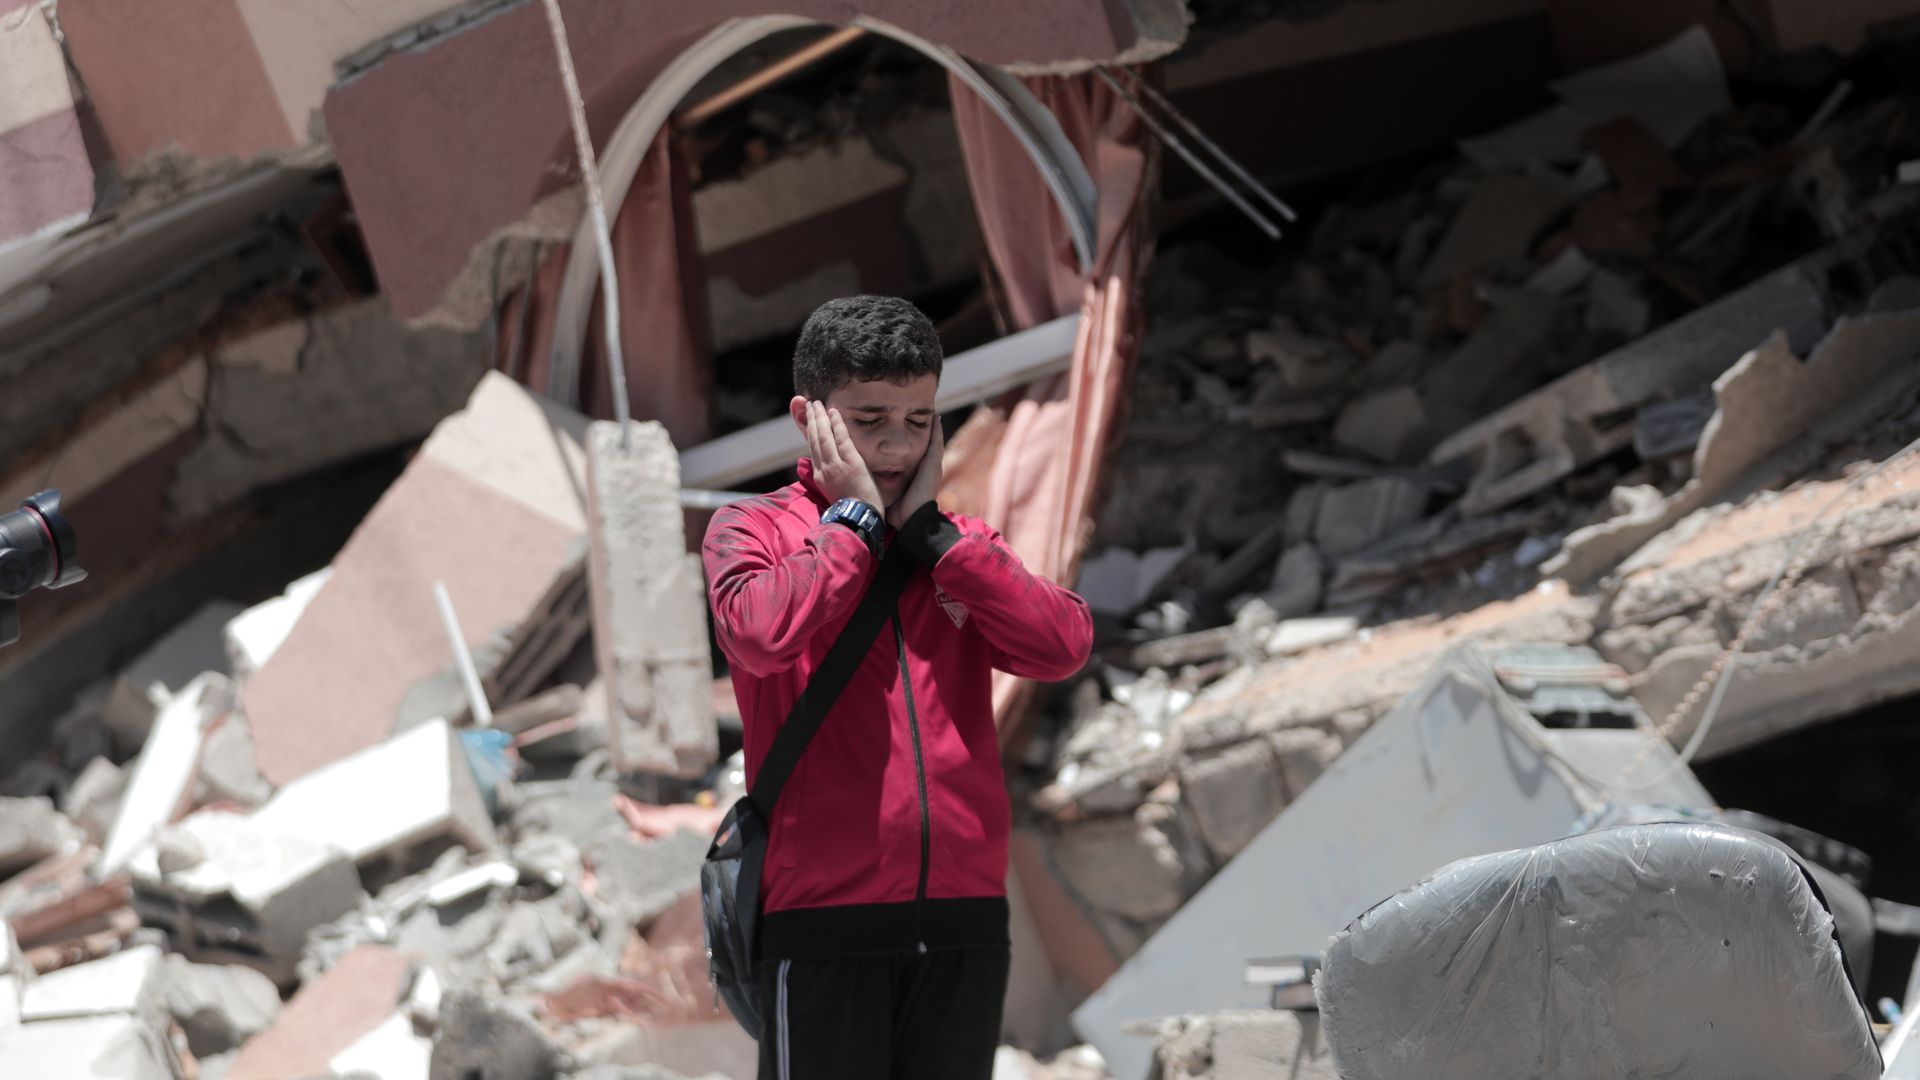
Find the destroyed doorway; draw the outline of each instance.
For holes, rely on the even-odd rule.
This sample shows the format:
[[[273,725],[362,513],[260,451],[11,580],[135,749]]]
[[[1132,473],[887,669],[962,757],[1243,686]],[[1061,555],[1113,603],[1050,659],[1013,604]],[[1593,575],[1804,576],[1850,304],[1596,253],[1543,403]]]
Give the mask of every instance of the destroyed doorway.
[[[1920,768],[1920,727],[1913,722],[1920,697],[1909,697],[1880,704],[1845,717],[1693,765],[1694,772],[1720,805],[1764,814],[1858,849],[1873,861],[1863,893],[1904,904],[1920,904]],[[1902,1003],[1919,940],[1876,932],[1867,998],[1870,1007],[1883,996]]]

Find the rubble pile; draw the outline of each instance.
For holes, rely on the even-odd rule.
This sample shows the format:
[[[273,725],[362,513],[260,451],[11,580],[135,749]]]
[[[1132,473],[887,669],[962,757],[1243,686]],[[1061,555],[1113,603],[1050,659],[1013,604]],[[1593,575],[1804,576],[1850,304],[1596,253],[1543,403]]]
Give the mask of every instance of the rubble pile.
[[[648,804],[623,793],[609,747],[611,697],[598,679],[585,600],[584,421],[490,375],[463,410],[443,422],[332,565],[259,606],[209,605],[57,722],[53,749],[0,778],[0,1074],[170,1080],[369,1076],[393,1080],[751,1076],[755,1046],[715,1004],[702,943],[696,876],[721,808],[741,792],[738,761],[715,761],[711,744],[677,748],[682,761],[706,755],[695,780],[657,782]],[[453,598],[494,723],[478,724],[432,591],[437,581]],[[622,738],[647,737],[678,738],[626,718]],[[498,542],[470,543],[482,527]]]
[[[1466,634],[1598,645],[1661,716],[1733,634],[1688,615],[1655,636],[1665,645],[1694,647],[1676,671],[1645,650],[1647,614],[1620,626],[1619,581],[1658,561],[1635,557],[1669,529],[1698,530],[1733,502],[1896,449],[1920,430],[1913,346],[1920,323],[1920,187],[1896,181],[1899,163],[1920,154],[1910,102],[1840,81],[1735,106],[1705,33],[1694,31],[1647,56],[1556,83],[1557,109],[1460,145],[1460,156],[1358,185],[1369,194],[1323,209],[1307,251],[1260,266],[1244,237],[1200,234],[1163,245],[1155,266],[1128,431],[1078,584],[1102,619],[1098,669],[1060,693],[1025,749],[1023,810],[1047,836],[1050,859],[1119,956],[1128,956],[1417,679],[1418,666],[1392,663]]]

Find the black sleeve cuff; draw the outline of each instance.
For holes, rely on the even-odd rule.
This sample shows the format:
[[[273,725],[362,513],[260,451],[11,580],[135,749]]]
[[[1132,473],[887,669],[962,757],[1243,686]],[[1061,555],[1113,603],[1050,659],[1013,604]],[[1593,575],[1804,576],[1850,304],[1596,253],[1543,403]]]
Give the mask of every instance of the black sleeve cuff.
[[[932,567],[962,538],[961,532],[946,515],[942,514],[934,502],[929,501],[911,515],[898,530],[897,540],[912,554],[927,566]]]

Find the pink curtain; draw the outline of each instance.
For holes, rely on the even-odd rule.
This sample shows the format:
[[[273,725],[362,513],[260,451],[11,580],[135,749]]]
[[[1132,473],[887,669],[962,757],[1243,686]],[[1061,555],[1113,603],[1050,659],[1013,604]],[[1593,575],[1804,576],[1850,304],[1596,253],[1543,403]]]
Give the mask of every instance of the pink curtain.
[[[611,238],[620,288],[622,347],[632,417],[661,421],[679,448],[687,448],[711,438],[713,388],[705,282],[691,211],[691,190],[685,152],[669,130],[662,131],[649,151],[612,223]],[[518,289],[500,302],[497,368],[533,389],[544,393],[549,374],[549,348],[568,246],[562,245],[545,257],[524,296]],[[605,292],[599,292],[592,306],[579,371],[581,411],[596,419],[613,419],[614,412],[605,354],[602,306]]]
[[[1115,437],[1137,350],[1142,313],[1136,296],[1150,252],[1149,210],[1158,172],[1157,148],[1134,110],[1093,74],[1028,79],[1027,86],[1057,117],[1068,139],[1079,149],[1098,190],[1098,246],[1091,273],[1081,271],[1064,219],[1031,158],[1003,122],[963,84],[950,79],[954,112],[1004,330],[1020,330],[1077,311],[1083,316],[1069,370],[977,409],[951,442],[941,499],[944,505],[980,516],[1002,532],[1029,568],[1058,582],[1072,584],[1088,541],[1104,462]],[[1032,693],[1032,684],[997,673],[993,699],[1004,742],[1013,735]]]

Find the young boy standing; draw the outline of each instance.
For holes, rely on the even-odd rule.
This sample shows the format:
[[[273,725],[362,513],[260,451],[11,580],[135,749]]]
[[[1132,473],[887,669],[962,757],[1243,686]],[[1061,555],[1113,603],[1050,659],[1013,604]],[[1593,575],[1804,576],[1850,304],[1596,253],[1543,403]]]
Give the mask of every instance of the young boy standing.
[[[810,446],[796,484],[718,512],[703,544],[714,623],[741,709],[749,785],[794,702],[861,599],[887,545],[900,544],[918,561],[893,613],[814,736],[773,810],[762,889],[760,1080],[987,1080],[998,1039],[1009,961],[1006,880],[1010,815],[990,697],[991,670],[1056,681],[1080,671],[1092,647],[1092,618],[1080,597],[1028,572],[997,532],[974,519],[942,512],[935,503],[944,444],[934,404],[943,356],[932,325],[915,306],[899,298],[865,296],[829,301],[810,317],[796,346],[791,414]]]

